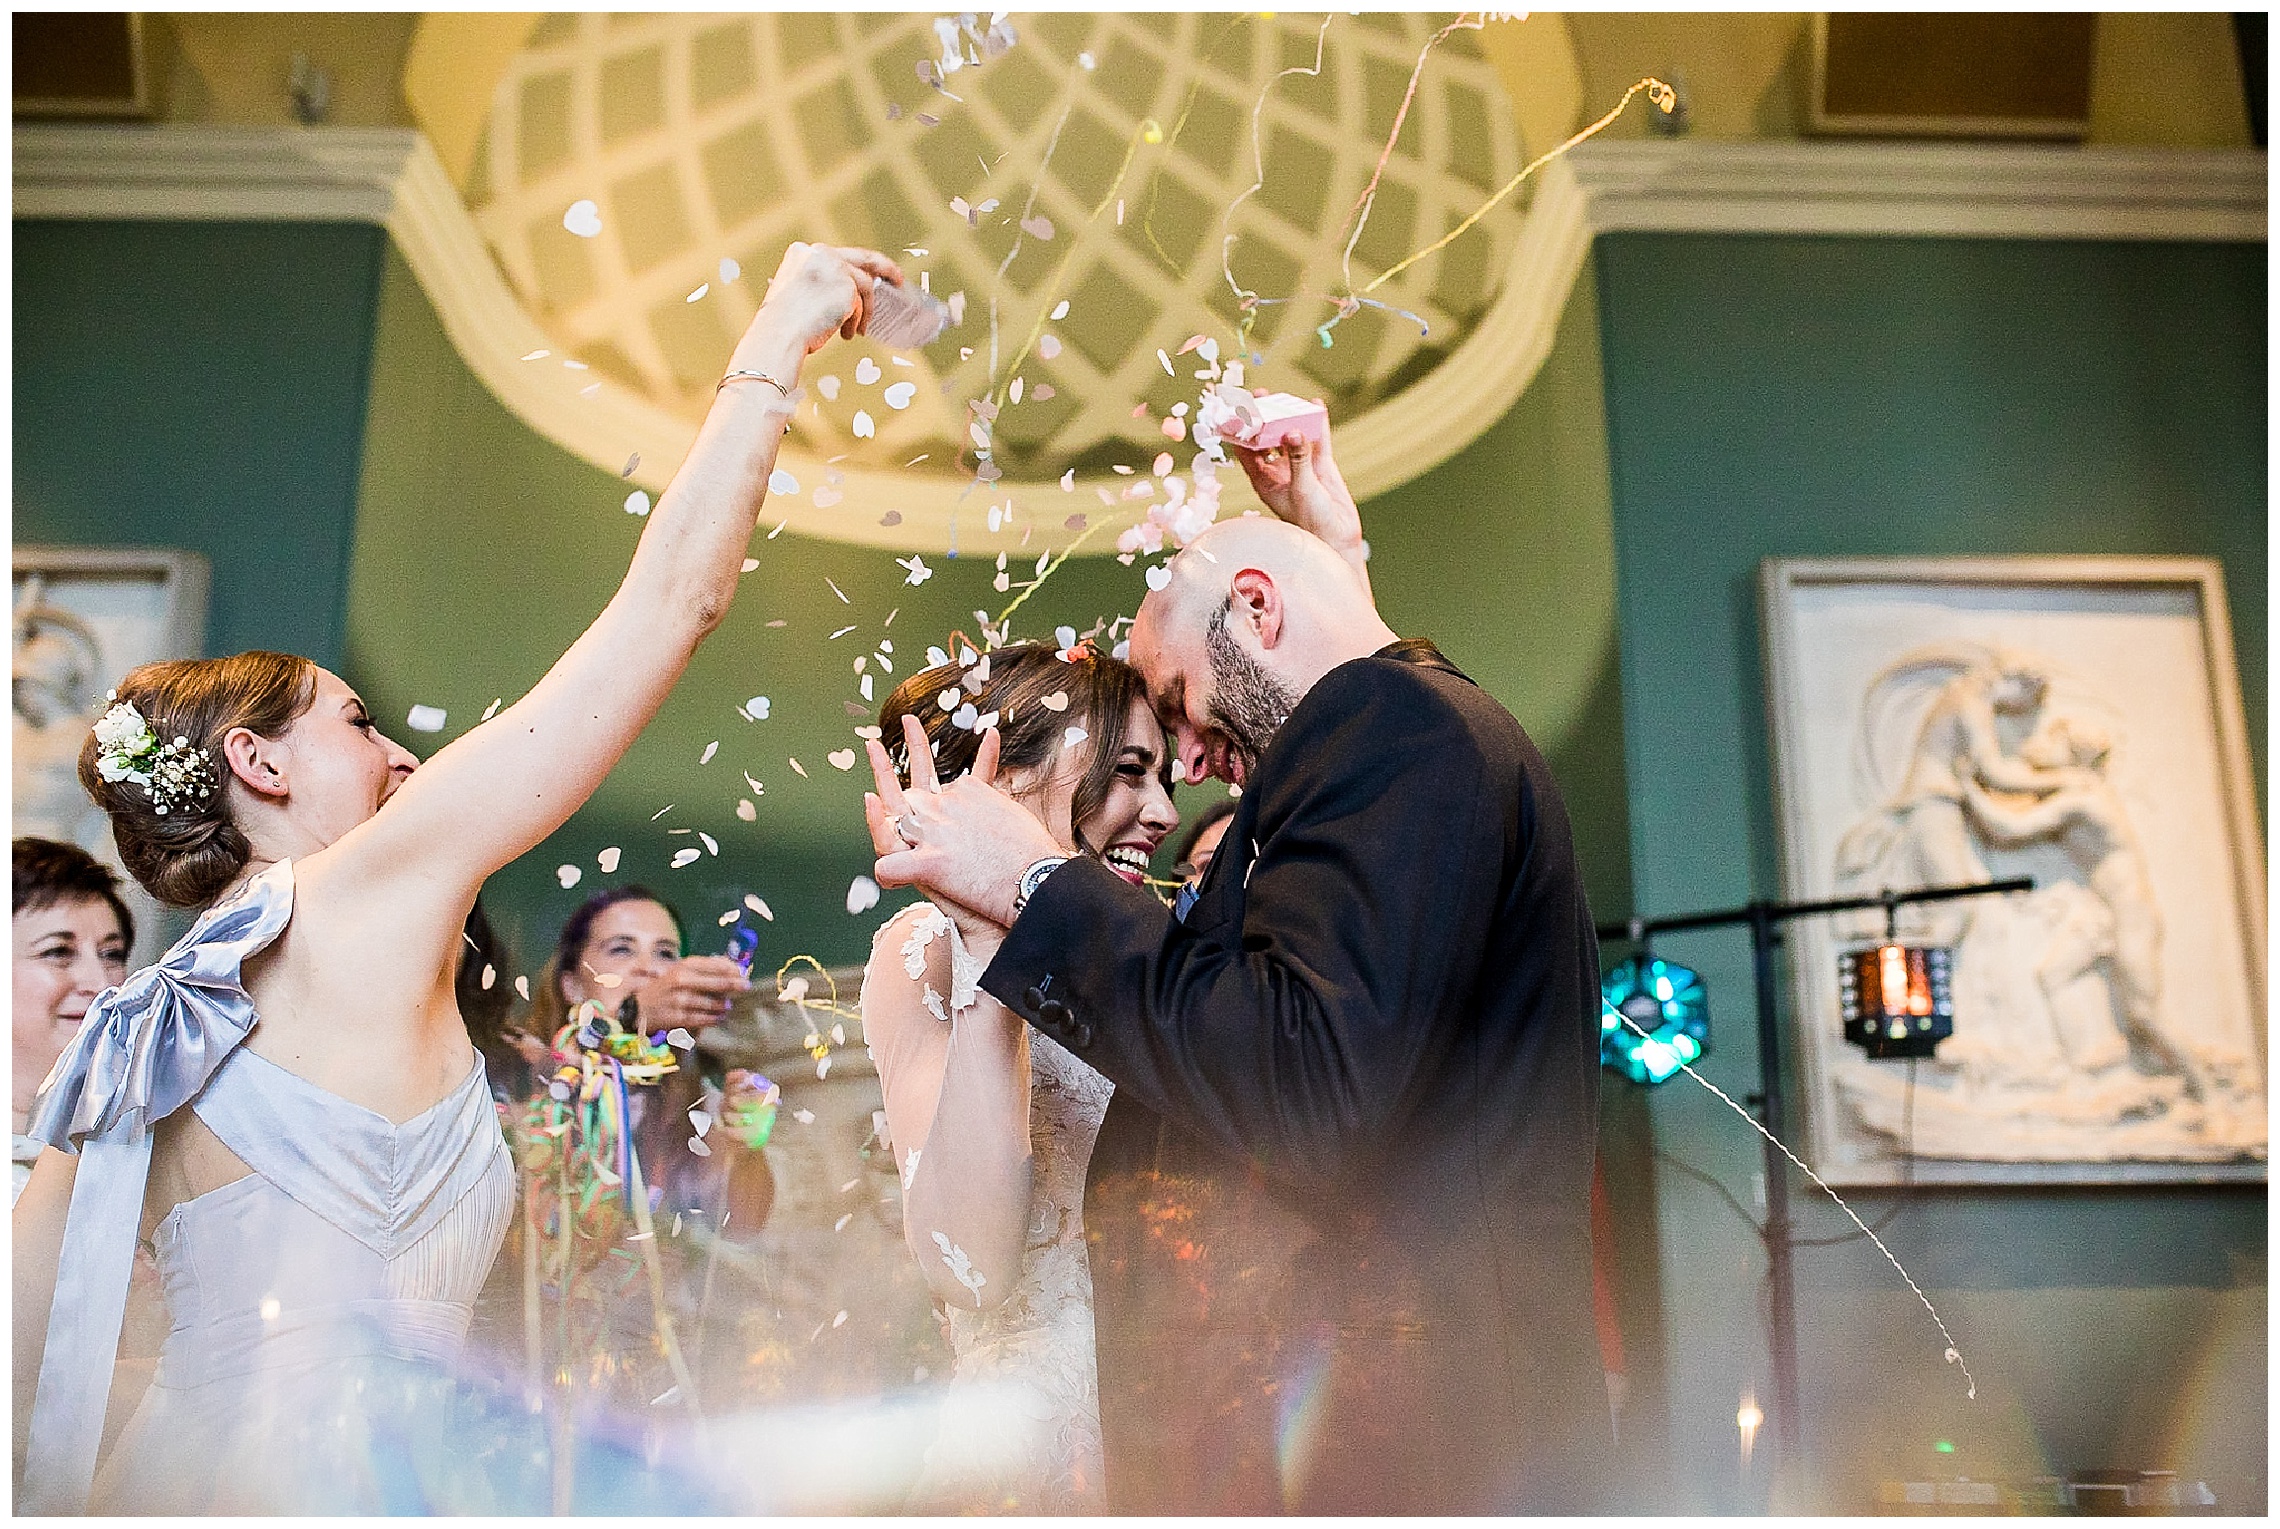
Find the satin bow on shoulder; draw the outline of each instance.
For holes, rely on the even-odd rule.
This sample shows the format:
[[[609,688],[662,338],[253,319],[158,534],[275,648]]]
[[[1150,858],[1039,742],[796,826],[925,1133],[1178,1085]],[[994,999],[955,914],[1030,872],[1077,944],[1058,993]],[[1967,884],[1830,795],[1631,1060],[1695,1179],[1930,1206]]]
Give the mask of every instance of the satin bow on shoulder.
[[[160,960],[100,995],[44,1082],[27,1135],[80,1158],[66,1224],[31,1425],[20,1512],[81,1512],[91,1486],[147,1180],[152,1125],[192,1101],[251,1030],[258,1019],[242,981],[242,965],[277,939],[292,917],[294,884],[291,861],[282,861],[251,881],[238,895],[208,911]]]

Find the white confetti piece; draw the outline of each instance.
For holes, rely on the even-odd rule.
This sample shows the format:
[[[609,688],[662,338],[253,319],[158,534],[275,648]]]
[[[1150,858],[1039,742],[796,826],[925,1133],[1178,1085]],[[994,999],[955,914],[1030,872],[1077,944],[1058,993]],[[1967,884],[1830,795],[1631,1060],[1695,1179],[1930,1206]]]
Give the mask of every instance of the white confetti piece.
[[[846,896],[846,910],[851,915],[858,915],[875,906],[880,899],[880,889],[877,883],[867,876],[858,875],[852,880]]]
[[[795,1109],[792,1113],[793,1119],[803,1125],[812,1124],[815,1118],[811,1111],[803,1109]]]
[[[827,585],[843,604],[852,604],[851,600],[836,584],[833,580],[826,576],[825,581]]]
[[[667,1034],[667,1042],[676,1048],[687,1049],[695,1046],[695,1038],[686,1028],[676,1027]],[[697,1119],[704,1112],[692,1111],[692,1120]],[[709,1117],[705,1117],[707,1127],[710,1122]],[[705,1127],[700,1126],[699,1131],[701,1135]]]
[[[857,410],[851,426],[852,433],[856,438],[865,439],[875,438],[876,428],[872,417],[867,410]]]
[[[719,746],[717,739],[707,745],[702,752],[699,761],[700,765],[708,764],[715,755]]]
[[[447,714],[443,708],[414,704],[407,713],[407,727],[412,731],[430,733],[441,731],[445,725]]]
[[[1161,591],[1170,583],[1171,573],[1168,565],[1158,565],[1148,569],[1145,577],[1149,588],[1154,591]]]
[[[852,748],[830,752],[827,756],[828,762],[841,771],[852,770],[857,757]]]
[[[724,284],[740,280],[741,270],[739,263],[734,258],[724,257],[720,261],[717,269],[718,279]]]
[[[754,721],[767,720],[770,715],[770,698],[765,695],[757,695],[750,698],[744,703],[743,710]]]
[[[503,697],[494,699],[482,714],[479,720],[487,722],[497,713],[503,701]]]
[[[803,778],[808,778],[808,773],[796,758],[789,758],[788,763],[793,770]]]
[[[768,484],[770,493],[782,495],[797,495],[800,491],[800,486],[796,477],[785,469],[777,468],[771,472]]]
[[[852,1219],[854,1213],[850,1212],[841,1215],[835,1223],[833,1229],[835,1233],[843,1230]]]
[[[835,1315],[831,1325],[835,1330],[848,1320],[849,1312],[843,1309]]]
[[[552,354],[549,350],[541,348],[528,353],[521,357],[521,361],[528,362],[547,358]]]
[[[1049,315],[1051,321],[1059,321],[1067,316],[1070,309],[1069,300],[1064,298],[1058,302]]]
[[[1061,343],[1057,337],[1047,333],[1039,339],[1037,350],[1041,359],[1049,361],[1055,359],[1061,352]]]
[[[624,508],[627,513],[637,516],[646,516],[651,512],[652,502],[648,493],[644,490],[636,489],[628,495],[624,502]]]
[[[710,854],[717,856],[719,852],[718,842],[709,833],[699,830],[696,835]]]
[[[735,810],[739,819],[748,823],[756,821],[757,814],[755,804],[748,799],[740,799]]]
[[[612,874],[617,870],[621,857],[621,850],[615,846],[602,849],[597,856],[597,862],[603,874]]]
[[[514,986],[519,996],[526,1002],[530,1001],[530,989],[527,976],[518,975],[514,982]]]
[[[754,558],[745,558],[742,562],[739,572],[747,574],[757,570],[759,566],[759,560]]]
[[[964,702],[952,715],[952,725],[964,730],[978,730],[977,724],[980,713],[972,702]]]
[[[713,1154],[708,1144],[698,1137],[692,1136],[686,1140],[687,1147],[690,1152],[701,1157],[708,1157]]]
[[[816,379],[816,390],[827,401],[836,401],[841,387],[840,378],[834,374],[828,374]]]
[[[873,675],[863,674],[859,683],[859,692],[864,702],[871,702],[875,699]]]
[[[916,390],[916,384],[909,381],[902,381],[891,385],[883,390],[883,398],[890,407],[899,410],[907,409],[913,400]]]
[[[671,868],[680,869],[702,857],[702,851],[694,847],[688,847],[676,852],[671,861]]]
[[[557,877],[561,888],[568,889],[575,886],[581,878],[582,873],[581,868],[573,864],[563,864],[557,868]]]
[[[673,809],[673,804],[668,804],[666,807],[659,809],[657,813],[653,814],[651,820],[653,822],[659,820]]]
[[[744,774],[744,779],[755,796],[764,795],[764,786],[747,772],[739,772]]]
[[[1166,352],[1160,346],[1156,353],[1160,364],[1167,376],[1176,376],[1177,374]]]
[[[851,624],[842,627],[829,634],[828,640],[835,640],[855,630],[855,625]]]
[[[858,360],[854,374],[857,385],[868,386],[878,382],[882,374],[881,370],[872,358],[865,356]]]
[[[704,298],[709,292],[709,283],[701,284],[686,296],[685,302],[692,304]]]
[[[487,963],[483,968],[480,979],[480,986],[483,991],[490,991],[495,983],[497,974],[495,966]]]
[[[1064,731],[1064,747],[1072,747],[1085,740],[1089,735],[1084,727],[1077,725],[1071,725]]]
[[[819,1081],[827,1079],[833,1060],[829,1055],[818,1059],[816,1066],[816,1076]]]
[[[597,204],[589,199],[582,199],[573,203],[566,211],[562,220],[563,227],[574,235],[583,238],[597,237],[602,228],[602,221]]]
[[[932,576],[932,571],[919,555],[914,554],[908,558],[899,558],[894,560],[907,571],[906,583],[913,586],[922,584]]]
[[[773,915],[766,902],[754,894],[746,894],[743,900],[745,906],[751,909],[765,920],[773,922]]]

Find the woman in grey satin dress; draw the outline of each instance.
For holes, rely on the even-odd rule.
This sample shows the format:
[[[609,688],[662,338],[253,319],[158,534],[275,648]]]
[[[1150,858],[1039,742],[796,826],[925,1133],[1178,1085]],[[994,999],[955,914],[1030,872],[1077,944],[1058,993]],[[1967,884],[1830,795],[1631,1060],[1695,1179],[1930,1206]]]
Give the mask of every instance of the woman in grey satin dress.
[[[584,802],[649,721],[732,600],[805,355],[866,323],[874,281],[901,281],[894,263],[870,251],[793,245],[737,350],[710,414],[644,531],[620,591],[524,699],[420,764],[385,736],[345,682],[305,659],[268,653],[146,666],[127,677],[81,755],[81,780],[110,815],[128,868],[158,897],[206,912],[166,956],[98,999],[39,1100],[30,1132],[48,1145],[15,1212],[15,1415],[30,1418],[18,1511],[327,1512],[498,1506],[467,1473],[480,1441],[420,1443],[444,1423],[412,1371],[454,1355],[513,1207],[514,1175],[453,991],[462,926],[483,879],[541,842]],[[155,1243],[172,1325],[155,1381],[97,1474],[97,1450],[137,1229]]]

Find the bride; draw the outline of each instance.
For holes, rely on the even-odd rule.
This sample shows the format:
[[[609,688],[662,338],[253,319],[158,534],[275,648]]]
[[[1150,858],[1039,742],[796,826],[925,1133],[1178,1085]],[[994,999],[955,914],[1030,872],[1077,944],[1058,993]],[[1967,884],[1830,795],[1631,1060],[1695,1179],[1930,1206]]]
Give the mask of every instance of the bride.
[[[1086,1168],[1112,1085],[975,986],[990,950],[970,950],[941,910],[925,901],[904,909],[879,930],[861,991],[864,1034],[881,1078],[889,1140],[904,1186],[905,1240],[944,1310],[957,1366],[911,1507],[928,1512],[1100,1513],[1104,1507],[1089,1274],[1081,1217]],[[905,760],[929,756],[951,774],[972,767],[986,717],[997,717],[1001,780],[1074,853],[1092,854],[1135,885],[1178,818],[1168,795],[1170,757],[1136,671],[1083,645],[1065,651],[1034,641],[975,654],[969,648],[905,681],[884,703],[879,726]],[[960,695],[959,710],[939,704],[950,690]],[[936,779],[923,762],[916,790]]]
[[[46,1145],[14,1215],[15,1416],[31,1418],[19,1512],[375,1512],[434,1504],[435,1471],[466,1480],[467,1442],[438,1437],[435,1397],[417,1367],[453,1356],[513,1209],[515,1175],[453,994],[462,925],[483,878],[537,845],[587,799],[659,707],[732,598],[806,354],[866,324],[874,281],[901,281],[893,262],[868,251],[793,244],[740,344],[710,414],[643,533],[620,591],[525,699],[416,767],[342,680],[306,659],[271,652],[149,665],[129,675],[81,752],[80,779],[110,816],[128,869],[162,900],[206,911],[168,954],[101,998],[46,1082],[30,1132]],[[152,1385],[97,1474],[96,1458],[138,1227],[155,1248],[172,1324]]]

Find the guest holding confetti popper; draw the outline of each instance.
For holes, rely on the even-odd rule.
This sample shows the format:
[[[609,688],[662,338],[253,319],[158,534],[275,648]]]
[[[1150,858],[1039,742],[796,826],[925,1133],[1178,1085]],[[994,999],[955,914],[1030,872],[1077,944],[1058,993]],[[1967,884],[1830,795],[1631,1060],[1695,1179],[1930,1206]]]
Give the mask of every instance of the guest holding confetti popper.
[[[865,326],[873,284],[901,280],[895,264],[871,251],[793,244],[730,362],[709,414],[645,528],[617,596],[525,698],[421,764],[385,736],[352,688],[308,659],[274,652],[146,665],[125,677],[80,753],[80,781],[108,814],[127,869],[157,897],[201,915],[174,949],[94,1004],[40,1097],[28,1133],[47,1144],[15,1213],[15,1416],[30,1423],[19,1505],[25,1512],[344,1512],[399,1507],[414,1440],[446,1455],[467,1445],[437,1424],[454,1406],[432,1367],[453,1358],[514,1204],[514,1173],[454,989],[466,918],[483,880],[563,825],[632,745],[732,602],[806,355]],[[157,1378],[97,1475],[100,1430],[138,1229],[154,1240],[174,1311]],[[419,1479],[424,1507],[499,1511],[487,1480],[455,1465]]]

